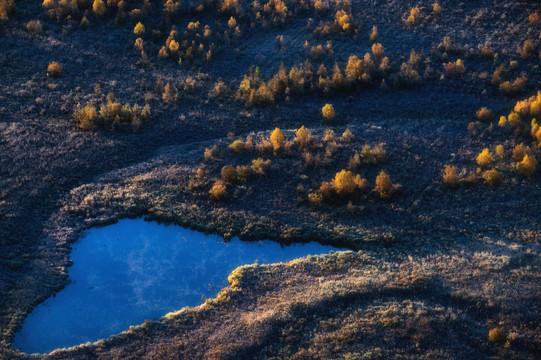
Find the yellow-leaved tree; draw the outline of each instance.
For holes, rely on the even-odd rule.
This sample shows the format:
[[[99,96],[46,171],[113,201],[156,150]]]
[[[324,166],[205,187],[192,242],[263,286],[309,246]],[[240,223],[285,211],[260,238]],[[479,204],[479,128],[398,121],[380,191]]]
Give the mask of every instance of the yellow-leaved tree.
[[[270,137],[270,140],[274,151],[278,151],[282,148],[283,148],[285,142],[285,138],[283,133],[280,128],[275,128]]]

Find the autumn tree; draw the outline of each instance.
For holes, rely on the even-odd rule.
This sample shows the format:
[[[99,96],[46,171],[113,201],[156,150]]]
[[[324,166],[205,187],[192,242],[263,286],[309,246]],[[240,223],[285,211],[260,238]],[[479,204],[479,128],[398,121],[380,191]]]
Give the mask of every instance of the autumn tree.
[[[390,176],[382,170],[376,179],[376,185],[374,189],[375,191],[379,193],[379,194],[382,199],[386,199],[390,197],[392,195],[393,191],[393,185],[391,181]]]
[[[322,109],[322,114],[324,118],[328,121],[330,121],[335,117],[335,113],[334,108],[332,104],[326,104]]]
[[[351,195],[358,189],[364,190],[367,186],[367,181],[360,176],[361,175],[356,175],[352,172],[348,170],[342,170],[336,174],[334,178],[331,182],[332,187],[336,193],[340,196],[346,196]]]
[[[280,128],[275,128],[270,137],[270,140],[274,151],[278,151],[283,148],[285,142],[285,138],[283,133]]]
[[[306,147],[309,141],[310,141],[311,133],[308,129],[306,129],[304,125],[295,132],[296,136],[299,143],[299,147],[302,148]]]

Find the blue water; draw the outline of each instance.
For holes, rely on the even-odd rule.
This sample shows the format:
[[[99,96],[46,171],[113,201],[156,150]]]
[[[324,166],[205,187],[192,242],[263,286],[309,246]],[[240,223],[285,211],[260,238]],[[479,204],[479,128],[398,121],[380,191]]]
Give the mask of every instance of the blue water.
[[[42,353],[91,341],[95,341],[126,330],[132,325],[139,325],[147,319],[156,319],[185,306],[197,306],[203,302],[204,297],[214,297],[227,283],[228,274],[238,266],[257,262],[261,264],[281,262],[309,255],[326,253],[337,248],[314,243],[281,247],[277,242],[263,241],[254,243],[241,241],[236,238],[226,243],[218,235],[209,235],[175,226],[169,226],[138,220],[123,220],[113,225],[88,230],[73,246],[71,257],[73,263],[68,272],[71,283],[62,290],[39,305],[26,318],[21,329],[15,336],[13,346],[27,353]]]

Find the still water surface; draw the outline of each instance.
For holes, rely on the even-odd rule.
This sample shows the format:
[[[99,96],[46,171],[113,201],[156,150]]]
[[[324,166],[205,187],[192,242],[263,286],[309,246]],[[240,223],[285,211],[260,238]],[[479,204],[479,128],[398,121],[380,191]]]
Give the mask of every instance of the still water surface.
[[[71,257],[73,264],[69,269],[70,284],[35,308],[24,321],[22,328],[15,336],[13,347],[28,353],[47,353],[57,348],[73,346],[90,341],[95,341],[123,331],[146,320],[159,318],[172,311],[201,304],[205,297],[214,297],[227,283],[228,274],[238,266],[257,262],[261,264],[282,262],[309,255],[323,254],[338,249],[316,243],[300,244],[283,247],[273,241],[245,242],[235,239],[226,243],[218,235],[209,235],[175,226],[162,225],[140,219],[122,220],[113,225],[88,230],[73,246]]]

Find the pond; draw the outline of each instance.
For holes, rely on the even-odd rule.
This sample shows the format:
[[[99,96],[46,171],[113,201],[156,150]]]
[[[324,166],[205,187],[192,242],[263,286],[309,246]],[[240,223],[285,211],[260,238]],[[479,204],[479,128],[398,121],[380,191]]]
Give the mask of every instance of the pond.
[[[216,296],[221,289],[227,286],[227,277],[236,267],[257,262],[261,264],[283,262],[296,258],[325,253],[340,249],[315,243],[284,246],[272,241],[244,242],[236,238],[228,242],[216,235],[209,235],[175,226],[162,225],[140,219],[122,220],[112,225],[88,230],[73,246],[71,257],[73,263],[68,272],[70,283],[63,289],[36,307],[26,318],[20,331],[15,335],[13,347],[28,353],[45,353],[61,347],[67,347],[98,340],[123,331],[148,319],[156,319],[185,306],[197,306],[207,298]]]

